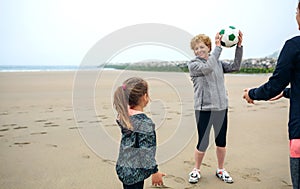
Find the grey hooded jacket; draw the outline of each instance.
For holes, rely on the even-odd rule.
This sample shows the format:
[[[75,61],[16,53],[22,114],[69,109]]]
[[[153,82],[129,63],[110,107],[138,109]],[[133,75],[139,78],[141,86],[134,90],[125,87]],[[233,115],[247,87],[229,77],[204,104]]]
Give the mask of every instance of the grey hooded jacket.
[[[194,106],[195,110],[210,111],[216,111],[228,109],[228,102],[227,95],[224,82],[224,74],[229,72],[238,71],[240,68],[243,52],[243,47],[236,47],[235,54],[234,62],[230,64],[219,60],[222,48],[217,46],[207,60],[202,58],[197,57],[191,60],[188,64],[190,74],[194,89]]]

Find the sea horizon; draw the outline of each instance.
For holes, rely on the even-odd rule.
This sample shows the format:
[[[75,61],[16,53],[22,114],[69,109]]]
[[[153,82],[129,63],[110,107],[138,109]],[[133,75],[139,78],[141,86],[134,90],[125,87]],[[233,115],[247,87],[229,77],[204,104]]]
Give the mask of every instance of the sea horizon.
[[[88,70],[116,70],[113,68],[103,68],[95,66],[86,66],[68,65],[0,65],[0,72],[33,72],[52,71],[69,71]]]

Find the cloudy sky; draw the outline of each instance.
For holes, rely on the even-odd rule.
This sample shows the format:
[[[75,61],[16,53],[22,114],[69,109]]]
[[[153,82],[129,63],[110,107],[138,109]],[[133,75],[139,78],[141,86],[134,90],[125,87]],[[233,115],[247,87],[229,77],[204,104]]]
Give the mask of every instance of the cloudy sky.
[[[204,33],[213,38],[217,31],[224,26],[233,25],[239,28],[244,34],[244,58],[253,58],[266,56],[281,48],[286,40],[299,34],[298,28],[295,19],[297,0],[212,0],[188,0],[184,1],[164,0],[111,0],[107,1],[97,0],[41,0],[0,0],[0,65],[79,65],[86,54],[97,42],[114,32],[128,26],[145,23],[156,23],[170,25],[181,29],[193,35]],[[147,59],[176,60],[187,58],[169,48],[158,46],[141,45],[137,47],[128,48],[120,52],[112,58],[112,62],[140,61]],[[232,58],[233,49],[224,49],[221,58]]]

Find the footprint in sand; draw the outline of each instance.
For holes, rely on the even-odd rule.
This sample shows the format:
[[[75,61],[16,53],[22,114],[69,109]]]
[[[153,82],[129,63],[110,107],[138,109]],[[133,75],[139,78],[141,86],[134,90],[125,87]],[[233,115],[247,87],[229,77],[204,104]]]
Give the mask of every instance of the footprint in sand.
[[[187,164],[191,166],[194,166],[194,161],[184,161],[184,164]],[[206,167],[210,167],[212,166],[206,163],[203,163],[202,161],[202,165]]]
[[[51,125],[46,125],[43,127],[59,127],[61,125],[53,124]]]
[[[193,185],[188,187],[183,188],[186,189],[191,189],[198,188],[200,187],[196,184]]]
[[[44,125],[49,125],[53,124],[53,122],[45,122]]]
[[[282,184],[288,187],[292,187],[292,184],[290,184],[286,181],[285,180],[281,180]]]
[[[260,170],[256,168],[250,168],[246,169],[246,171],[247,173],[242,175],[242,178],[248,180],[256,182],[261,182],[260,177],[259,179],[260,171]]]
[[[193,166],[194,164],[194,162],[192,161],[184,161],[184,164],[189,164],[187,165]]]
[[[281,106],[278,108],[284,109],[288,108],[288,106]]]
[[[187,113],[182,116],[186,117],[194,116],[194,113]]]
[[[19,145],[17,146],[22,147],[23,145],[27,145],[31,143],[29,142],[15,142],[14,145]]]
[[[111,160],[103,159],[102,161],[109,164],[114,165],[116,164],[116,162]]]
[[[186,182],[184,178],[180,177],[177,177],[173,175],[166,175],[165,178],[167,179],[171,179],[175,181],[177,183],[184,184]]]
[[[268,109],[268,107],[264,106],[263,106],[259,109]]]
[[[29,127],[26,126],[21,126],[13,128],[16,130],[21,129],[25,129]]]
[[[101,123],[101,120],[96,120],[98,121],[90,121],[87,123]]]
[[[90,157],[89,155],[82,155],[82,158],[87,159],[91,158]]]
[[[48,133],[46,132],[36,132],[34,133],[29,134],[31,135],[43,135]]]
[[[29,112],[27,112],[17,112],[17,114],[25,114]]]
[[[62,111],[73,111],[73,109],[65,109]]]
[[[14,123],[12,124],[6,124],[2,125],[2,127],[11,126],[16,126],[18,125]]]
[[[178,115],[182,114],[180,112],[176,111],[168,111],[168,113],[173,113]]]
[[[114,127],[118,125],[116,124],[108,124],[104,125],[104,127]]]
[[[168,186],[163,185],[161,186],[151,186],[146,188],[157,188],[155,189],[160,188],[171,188],[172,189],[172,187],[168,187]]]
[[[58,146],[59,145],[51,144],[46,144],[46,146],[53,147],[57,148]]]
[[[0,114],[1,115],[8,115],[8,112],[3,112],[1,113]]]
[[[110,109],[111,107],[107,105],[103,105],[102,108],[105,109]]]
[[[203,166],[207,167],[211,167],[212,166],[206,163],[202,163]]]
[[[47,122],[47,120],[37,120],[34,122]]]
[[[69,127],[69,129],[81,129],[83,127]]]
[[[45,122],[44,124],[45,126],[43,127],[57,127],[61,125],[56,124],[53,122],[47,121],[49,122]]]
[[[185,179],[184,179],[180,177],[175,177],[174,180],[175,182],[180,183],[182,184],[186,182]]]
[[[8,128],[3,128],[5,129],[0,129],[0,132],[8,131],[10,129]]]

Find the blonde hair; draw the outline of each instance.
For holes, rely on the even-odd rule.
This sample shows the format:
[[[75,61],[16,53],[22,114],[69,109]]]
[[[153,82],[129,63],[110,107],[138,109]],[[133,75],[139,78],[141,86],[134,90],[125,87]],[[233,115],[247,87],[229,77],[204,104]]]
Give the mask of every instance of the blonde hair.
[[[118,114],[118,118],[121,124],[121,125],[130,130],[133,130],[133,128],[130,121],[129,116],[128,108],[133,108],[138,105],[139,105],[142,95],[143,96],[148,93],[148,85],[146,81],[141,78],[137,77],[132,77],[123,82],[122,86],[119,86],[116,90],[114,94],[114,99],[113,104]]]
[[[197,43],[203,42],[205,45],[209,47],[209,48],[211,52],[211,41],[209,37],[207,35],[203,34],[199,34],[192,38],[190,45],[190,46],[193,51]]]

